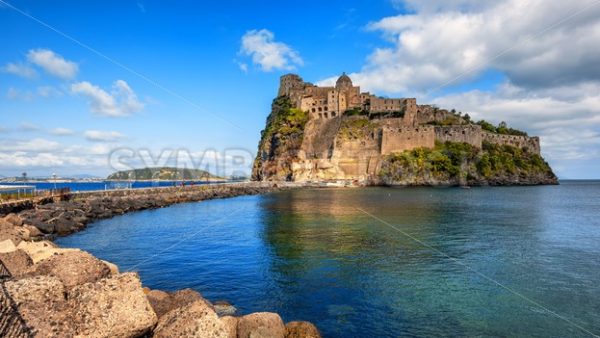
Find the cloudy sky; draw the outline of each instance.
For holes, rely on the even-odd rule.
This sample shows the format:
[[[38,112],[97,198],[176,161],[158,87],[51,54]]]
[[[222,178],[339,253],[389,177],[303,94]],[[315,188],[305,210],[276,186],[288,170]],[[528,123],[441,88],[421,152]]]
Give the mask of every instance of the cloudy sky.
[[[176,157],[187,166],[204,167],[216,160],[246,162],[254,153],[281,75],[293,71],[308,81],[327,84],[344,70],[364,90],[392,97],[416,97],[420,103],[432,103],[497,123],[502,121],[541,137],[543,154],[561,178],[600,178],[600,21],[600,0],[459,0],[287,1],[274,4],[269,1],[222,1],[192,5],[188,2],[130,1],[108,1],[96,2],[0,0],[0,176],[14,176],[26,172],[31,176],[87,174],[106,175],[122,164],[167,164]]]

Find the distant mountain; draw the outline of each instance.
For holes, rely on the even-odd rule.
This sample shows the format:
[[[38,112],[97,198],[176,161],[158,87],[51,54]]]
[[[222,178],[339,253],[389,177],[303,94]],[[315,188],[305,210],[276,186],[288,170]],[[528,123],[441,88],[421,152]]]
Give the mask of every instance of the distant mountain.
[[[65,176],[69,178],[80,179],[92,179],[101,178],[101,177],[97,175],[87,174],[77,174],[73,175],[67,175]]]
[[[107,177],[108,180],[223,180],[223,178],[214,175],[206,171],[197,169],[185,169],[170,167],[158,167],[156,168],[148,168],[120,171],[112,174]]]

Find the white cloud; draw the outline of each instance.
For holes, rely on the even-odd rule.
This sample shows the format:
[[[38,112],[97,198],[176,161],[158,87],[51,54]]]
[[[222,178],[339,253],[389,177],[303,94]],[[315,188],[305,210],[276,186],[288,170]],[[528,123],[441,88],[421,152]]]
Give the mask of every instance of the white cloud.
[[[13,87],[9,87],[7,91],[6,96],[9,100],[18,100],[29,101],[33,100],[34,96],[33,92],[27,91],[22,91]]]
[[[284,43],[275,41],[273,33],[265,28],[260,30],[252,30],[248,31],[242,36],[240,52],[244,55],[251,56],[253,64],[260,66],[261,70],[265,71],[280,70],[291,70],[303,65],[303,61],[298,52],[293,49]],[[243,70],[242,66],[239,67]]]
[[[37,72],[30,66],[26,64],[20,63],[9,63],[2,67],[1,70],[3,72],[12,74],[25,78],[34,78],[37,76]]]
[[[32,131],[36,131],[40,130],[40,127],[38,125],[28,122],[23,122],[22,124],[21,122],[19,129],[22,131],[28,131],[26,132]]]
[[[104,131],[92,130],[84,131],[84,135],[87,140],[94,142],[113,142],[125,138],[124,134],[114,131]]]
[[[40,67],[50,74],[57,77],[68,80],[68,79],[72,79],[78,74],[78,67],[77,63],[66,60],[61,56],[48,49],[36,49],[28,51],[27,57],[28,61]]]
[[[37,94],[41,97],[47,98],[52,97],[58,97],[63,95],[62,91],[52,86],[41,86],[37,88]]]
[[[0,140],[0,149],[4,152],[47,152],[54,151],[60,149],[60,145],[56,142],[44,139],[39,138],[35,138],[30,140]]]
[[[470,80],[486,69],[495,69],[504,72],[513,84],[528,88],[542,88],[600,79],[600,49],[595,47],[600,38],[600,6],[589,0],[557,1],[534,0],[530,1],[513,0],[476,2],[471,0],[464,0],[453,2],[432,0],[423,2],[412,0],[406,3],[417,12],[412,14],[387,17],[368,25],[369,30],[381,32],[392,45],[375,49],[360,72],[350,74],[355,81],[367,90],[391,93],[420,93],[448,84],[455,84]]]
[[[74,133],[74,131],[70,129],[66,128],[58,127],[60,128],[56,128],[50,131],[51,134],[59,136],[66,136],[73,135]]]
[[[114,117],[127,116],[133,113],[141,111],[145,105],[139,101],[136,95],[126,82],[122,80],[118,80],[113,83],[111,94],[101,88],[86,81],[72,84],[71,91],[76,94],[80,94],[86,96],[89,100],[90,108],[92,112],[102,115]]]

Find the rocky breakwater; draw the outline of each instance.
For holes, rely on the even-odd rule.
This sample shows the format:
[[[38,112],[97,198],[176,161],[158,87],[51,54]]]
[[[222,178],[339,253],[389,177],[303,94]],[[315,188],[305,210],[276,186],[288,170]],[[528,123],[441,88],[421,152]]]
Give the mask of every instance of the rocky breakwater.
[[[191,202],[213,199],[272,192],[293,187],[293,185],[250,183],[241,183],[237,184],[221,184],[197,186],[108,191],[90,192],[64,195],[54,200],[46,199],[38,203],[28,201],[27,203],[19,202],[19,208],[27,207],[17,213],[25,228],[30,232],[30,236],[35,238],[67,235],[83,229],[90,222],[111,217],[129,212],[165,207],[176,203]]]
[[[195,291],[187,289],[169,293],[163,291],[144,288],[137,274],[132,272],[121,273],[116,265],[101,260],[82,250],[61,248],[43,238],[48,234],[66,234],[82,228],[91,220],[131,211],[158,207],[180,202],[264,192],[279,188],[274,185],[260,187],[255,185],[244,188],[225,186],[174,191],[163,191],[155,196],[146,196],[142,193],[98,197],[92,194],[54,203],[39,205],[32,209],[0,217],[0,337],[220,337],[229,338],[265,337],[282,338],[321,337],[315,326],[307,322],[291,322],[286,325],[278,314],[265,312],[235,316],[235,308],[224,302],[211,303]]]

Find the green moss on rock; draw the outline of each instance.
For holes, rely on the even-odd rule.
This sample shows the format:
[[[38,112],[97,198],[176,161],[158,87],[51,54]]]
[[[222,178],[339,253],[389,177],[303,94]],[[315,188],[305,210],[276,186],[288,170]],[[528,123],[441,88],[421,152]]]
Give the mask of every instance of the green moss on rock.
[[[435,149],[419,148],[389,155],[383,159],[379,175],[383,183],[405,185],[454,185],[463,184],[476,185],[525,184],[552,184],[557,182],[556,177],[549,166],[540,155],[513,146],[484,143],[483,148],[479,149],[466,143],[445,142],[447,143],[436,143]]]

